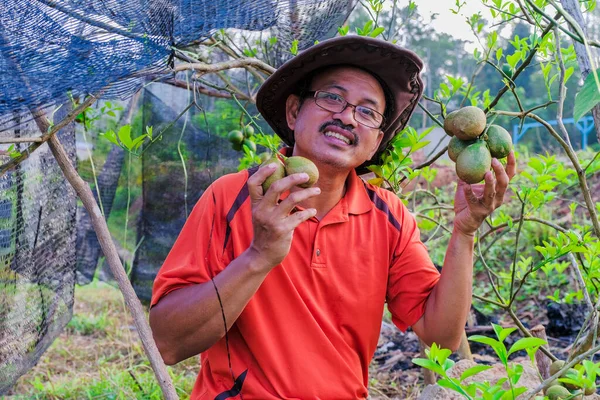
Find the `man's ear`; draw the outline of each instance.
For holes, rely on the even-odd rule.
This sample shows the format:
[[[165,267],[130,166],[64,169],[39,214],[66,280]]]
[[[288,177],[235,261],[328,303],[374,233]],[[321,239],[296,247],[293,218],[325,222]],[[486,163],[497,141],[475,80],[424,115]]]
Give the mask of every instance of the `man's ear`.
[[[300,107],[300,96],[293,94],[288,96],[286,103],[286,119],[288,126],[290,130],[294,131],[294,129]]]
[[[378,136],[376,142],[376,143],[370,154],[368,159],[371,159],[377,151],[384,136],[384,134],[382,130],[378,130]]]

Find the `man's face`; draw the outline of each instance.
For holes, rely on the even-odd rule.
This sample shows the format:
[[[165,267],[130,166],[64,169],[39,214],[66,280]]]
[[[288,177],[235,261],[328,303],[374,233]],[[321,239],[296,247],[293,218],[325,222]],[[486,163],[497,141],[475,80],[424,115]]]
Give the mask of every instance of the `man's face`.
[[[349,105],[341,112],[328,111],[318,106],[313,97],[306,97],[302,103],[297,95],[291,95],[288,99],[286,105],[288,126],[294,131],[295,144],[293,154],[306,157],[321,165],[350,170],[370,159],[376,151],[383,137],[383,133],[380,129],[367,127],[357,122],[353,115],[354,108]],[[353,67],[333,67],[316,76],[311,83],[309,91],[325,91],[341,96],[349,103],[354,105],[368,107],[383,114],[385,107],[384,91],[377,80],[367,72]]]

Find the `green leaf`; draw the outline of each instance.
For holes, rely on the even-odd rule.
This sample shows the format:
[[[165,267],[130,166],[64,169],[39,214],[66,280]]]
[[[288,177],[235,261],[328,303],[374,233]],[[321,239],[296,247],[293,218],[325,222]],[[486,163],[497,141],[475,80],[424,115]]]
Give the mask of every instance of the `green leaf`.
[[[576,96],[574,108],[574,118],[576,122],[584,115],[600,102],[600,89],[597,85],[593,73],[590,73],[586,78],[584,83],[581,89]],[[600,74],[600,68],[595,72]]]
[[[369,36],[375,38],[380,35],[380,34],[384,32],[385,28],[383,27],[379,27],[375,29],[374,29]]]
[[[338,32],[340,35],[341,36],[346,36],[349,30],[349,26],[347,24],[346,26],[340,27],[338,28]]]
[[[128,150],[132,150],[133,143],[131,137],[131,126],[129,125],[124,125],[119,129],[118,133],[118,137],[121,142]]]
[[[440,379],[437,383],[439,386],[444,387],[450,389],[459,393],[469,399],[468,395],[463,388],[452,379],[450,378],[442,378],[444,379]]]
[[[290,53],[295,56],[296,55],[298,54],[298,43],[299,43],[297,39],[294,39],[290,48]]]
[[[104,137],[112,143],[118,146],[120,146],[120,144],[117,140],[116,135],[113,130],[109,130],[105,132],[100,135]]]
[[[460,377],[460,381],[462,381],[481,372],[485,371],[494,367],[487,365],[477,365],[475,366],[470,368],[464,371]]]
[[[501,61],[499,60],[501,59],[503,54],[503,50],[502,48],[498,48],[496,52],[496,57],[497,61]]]
[[[412,147],[411,151],[414,152],[426,146],[431,142],[429,141],[422,141],[417,143]]]
[[[529,337],[520,339],[512,345],[508,352],[508,356],[515,352],[531,347],[541,346],[547,343],[547,342],[539,338]]]
[[[507,62],[513,69],[516,68],[517,63],[521,60],[521,53],[520,51],[516,51],[515,53],[506,57]]]
[[[417,365],[432,371],[440,375],[441,376],[445,376],[445,372],[440,365],[428,359],[420,358],[414,358],[416,359],[412,359],[412,362]]]
[[[146,135],[145,134],[141,135],[132,141],[132,149],[137,150],[141,145],[146,137]]]
[[[513,332],[518,328],[512,327],[510,328],[501,328],[498,332],[497,330],[498,339],[502,342]]]

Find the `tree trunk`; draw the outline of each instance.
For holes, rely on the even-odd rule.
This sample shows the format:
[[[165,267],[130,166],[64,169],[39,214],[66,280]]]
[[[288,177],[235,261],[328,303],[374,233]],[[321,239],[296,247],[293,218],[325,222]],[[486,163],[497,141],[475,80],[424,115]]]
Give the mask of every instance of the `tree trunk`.
[[[582,77],[584,80],[592,71],[592,66],[584,45],[574,40],[574,47],[576,54]],[[572,16],[582,29],[587,36],[587,30],[583,19],[583,15],[580,8],[579,0],[560,0],[561,3],[564,9]],[[594,120],[596,135],[600,143],[600,104],[597,104],[592,110],[592,115]],[[577,34],[577,33],[572,30],[570,30]]]

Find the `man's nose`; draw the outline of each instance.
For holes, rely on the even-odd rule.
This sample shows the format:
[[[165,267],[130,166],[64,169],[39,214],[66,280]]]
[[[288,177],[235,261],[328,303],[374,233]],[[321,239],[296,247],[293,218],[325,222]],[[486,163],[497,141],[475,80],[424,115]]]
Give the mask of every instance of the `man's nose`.
[[[350,104],[347,104],[345,108],[341,111],[333,115],[334,117],[338,116],[337,119],[338,119],[345,125],[350,125],[356,128],[358,124],[354,116],[354,106]]]

